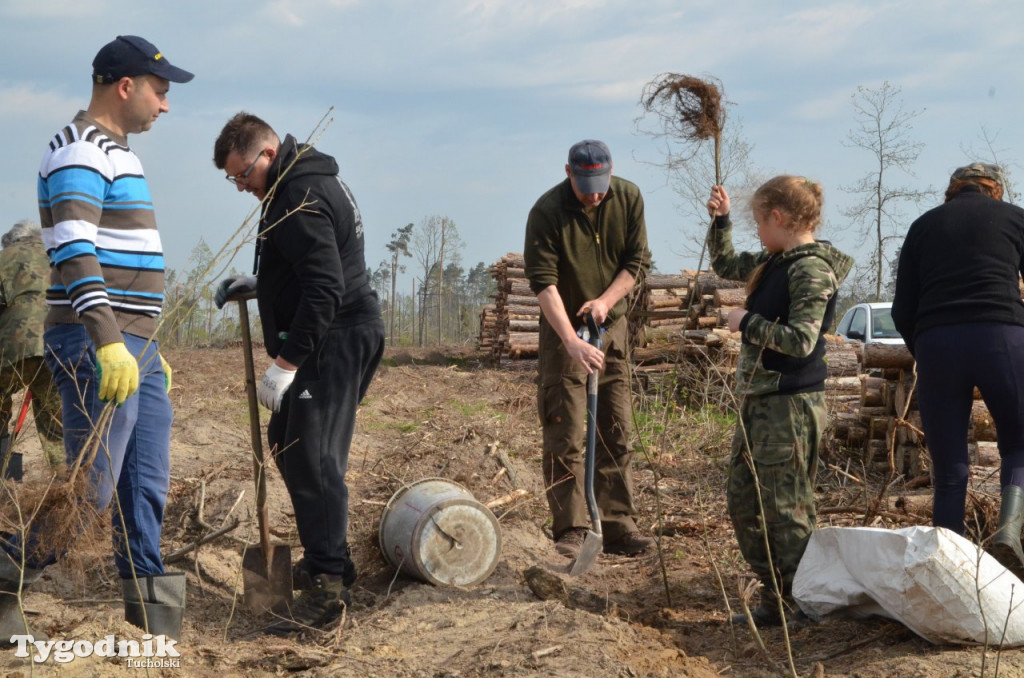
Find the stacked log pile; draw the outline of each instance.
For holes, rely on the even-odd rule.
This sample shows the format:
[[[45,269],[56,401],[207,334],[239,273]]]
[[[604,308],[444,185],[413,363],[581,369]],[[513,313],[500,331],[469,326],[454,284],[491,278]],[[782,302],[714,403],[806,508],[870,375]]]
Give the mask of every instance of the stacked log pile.
[[[523,255],[509,252],[488,269],[496,282],[495,302],[481,310],[478,347],[489,350],[495,362],[505,358],[517,359],[537,357],[540,307],[525,277]],[[690,312],[684,305],[689,293],[693,271],[677,275],[651,275],[628,299],[629,311],[628,320],[631,345],[646,344],[648,332],[660,336],[676,336],[686,327]]]
[[[652,355],[664,355],[660,362],[672,362],[676,353],[674,344],[683,343],[698,346],[719,347],[730,337],[725,320],[730,309],[742,305],[744,295],[740,283],[725,281],[712,273],[687,270],[678,275],[649,275],[628,300],[628,320],[631,345],[641,347],[658,344]],[[490,267],[490,273],[496,282],[495,302],[481,310],[478,346],[489,350],[496,361],[504,357],[515,359],[536,357],[540,316],[539,304],[525,277],[523,256],[517,253],[508,253]],[[666,349],[665,343],[673,345]]]
[[[486,304],[481,310],[480,315],[480,324],[478,336],[478,347],[481,349],[492,349],[495,342],[500,333],[497,327],[499,321],[496,309],[496,304]]]
[[[504,356],[515,359],[537,357],[540,309],[536,296],[530,289],[524,270],[525,263],[522,254],[510,253],[504,256],[490,268],[490,273],[496,282],[495,302],[492,309],[485,308],[481,313],[481,325],[479,339],[479,348],[489,348],[493,359],[497,362]]]
[[[834,418],[835,438],[846,444],[847,448],[860,451],[863,455],[859,460],[867,471],[886,472],[890,470],[890,456],[893,471],[910,478],[924,476],[928,467],[926,447],[917,400],[913,358],[905,345],[865,344],[860,347],[862,373],[858,377],[860,389],[856,407],[848,411],[836,411]],[[995,429],[991,416],[976,389],[968,437],[972,463],[986,465],[998,460]]]
[[[688,314],[686,306],[690,283],[692,276],[686,271],[679,275],[669,275],[653,274],[646,277],[630,297],[628,318],[633,346],[643,346],[659,338],[676,337],[686,328]]]
[[[708,271],[683,270],[680,276],[650,276],[638,293],[638,303],[632,307],[631,316],[639,318],[633,322],[646,325],[644,334],[633,333],[634,340],[632,352],[637,372],[643,375],[672,370],[678,362],[708,359],[730,371],[739,347],[739,334],[728,331],[727,322],[728,312],[734,308],[742,307],[745,299],[743,283],[725,280]]]
[[[639,373],[654,373],[672,370],[679,361],[709,360],[728,376],[740,346],[739,335],[728,330],[728,313],[744,306],[746,295],[742,282],[724,280],[709,271],[684,270],[678,275],[655,274],[646,277],[628,299],[628,320],[634,362]],[[540,312],[539,304],[525,277],[523,256],[517,253],[508,253],[493,265],[489,270],[496,283],[495,303],[484,308],[480,315],[479,347],[490,350],[493,360],[531,358],[537,355]],[[829,342],[829,377],[842,378],[857,377],[857,355],[852,348],[837,342]]]

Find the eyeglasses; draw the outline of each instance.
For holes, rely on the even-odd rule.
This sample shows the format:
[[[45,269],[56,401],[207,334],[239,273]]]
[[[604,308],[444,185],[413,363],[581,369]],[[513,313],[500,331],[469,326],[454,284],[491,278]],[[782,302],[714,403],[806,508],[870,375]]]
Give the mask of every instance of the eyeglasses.
[[[264,150],[259,153],[251,164],[243,171],[235,175],[226,175],[226,180],[233,184],[237,185],[240,182],[246,181],[254,169],[257,163],[266,151]]]

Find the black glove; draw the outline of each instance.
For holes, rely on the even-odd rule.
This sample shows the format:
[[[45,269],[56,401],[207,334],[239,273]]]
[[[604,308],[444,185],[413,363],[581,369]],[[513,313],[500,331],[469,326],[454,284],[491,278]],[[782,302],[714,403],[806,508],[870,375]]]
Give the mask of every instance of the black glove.
[[[244,276],[238,278],[230,277],[225,279],[220,282],[216,290],[214,298],[215,303],[218,309],[222,308],[227,301],[244,300],[255,297],[256,285],[256,276]]]

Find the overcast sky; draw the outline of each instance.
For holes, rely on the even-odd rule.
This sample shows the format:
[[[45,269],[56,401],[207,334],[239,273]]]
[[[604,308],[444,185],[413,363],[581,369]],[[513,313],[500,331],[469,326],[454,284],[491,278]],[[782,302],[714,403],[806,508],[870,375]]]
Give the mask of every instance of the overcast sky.
[[[149,132],[129,138],[149,177],[169,268],[184,270],[200,237],[215,251],[229,242],[256,203],[249,194],[239,194],[212,165],[212,144],[227,118],[243,108],[262,117],[279,131],[305,139],[332,106],[331,120],[316,145],[336,158],[364,216],[368,266],[387,258],[385,245],[397,228],[436,214],[453,218],[464,241],[463,264],[492,263],[508,252],[521,252],[526,215],[538,195],[562,179],[567,149],[580,138],[602,138],[612,151],[616,173],[637,183],[645,195],[650,244],[659,270],[671,273],[698,263],[680,235],[692,222],[659,166],[661,147],[635,129],[643,86],[664,71],[718,78],[761,172],[806,174],[824,184],[828,238],[861,256],[841,209],[853,199],[841,189],[873,169],[872,154],[843,145],[856,122],[851,97],[859,87],[878,88],[886,81],[901,89],[904,110],[919,111],[911,136],[924,145],[913,177],[898,177],[915,188],[943,187],[952,169],[969,161],[965,148],[983,149],[982,130],[987,130],[1000,159],[1017,169],[1024,158],[1024,5],[1016,2],[925,0],[886,1],[644,0],[236,0],[148,2],[113,0],[0,0],[0,115],[7,153],[0,167],[0,230],[19,219],[36,217],[35,177],[48,139],[89,101],[91,61],[99,47],[119,34],[139,34],[157,45],[170,61],[197,74],[193,82],[170,89],[170,110]],[[252,263],[250,244],[231,265],[247,270]]]

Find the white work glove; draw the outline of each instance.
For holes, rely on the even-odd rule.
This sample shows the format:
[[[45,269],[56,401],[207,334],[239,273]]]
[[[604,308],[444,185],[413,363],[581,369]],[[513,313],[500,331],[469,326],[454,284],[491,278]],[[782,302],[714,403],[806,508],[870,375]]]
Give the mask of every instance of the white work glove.
[[[267,369],[258,386],[257,391],[258,400],[266,408],[274,412],[278,412],[284,395],[294,380],[297,370],[287,370],[274,363]]]

